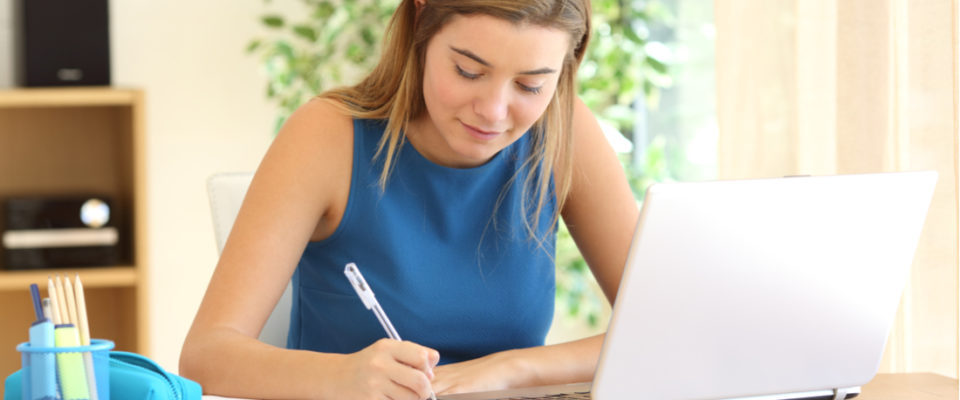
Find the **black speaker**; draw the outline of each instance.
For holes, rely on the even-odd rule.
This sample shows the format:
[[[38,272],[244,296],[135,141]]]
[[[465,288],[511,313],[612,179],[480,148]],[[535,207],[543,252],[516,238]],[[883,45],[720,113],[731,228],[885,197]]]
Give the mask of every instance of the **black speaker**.
[[[111,85],[110,65],[108,0],[19,0],[20,19],[18,83],[23,86],[72,86]]]

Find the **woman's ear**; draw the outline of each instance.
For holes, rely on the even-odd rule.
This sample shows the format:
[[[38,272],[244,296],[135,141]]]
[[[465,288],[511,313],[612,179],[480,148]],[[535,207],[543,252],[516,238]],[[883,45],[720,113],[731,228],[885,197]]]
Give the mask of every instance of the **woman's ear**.
[[[414,0],[415,8],[415,16],[418,21],[419,17],[423,10],[426,5],[426,0]]]

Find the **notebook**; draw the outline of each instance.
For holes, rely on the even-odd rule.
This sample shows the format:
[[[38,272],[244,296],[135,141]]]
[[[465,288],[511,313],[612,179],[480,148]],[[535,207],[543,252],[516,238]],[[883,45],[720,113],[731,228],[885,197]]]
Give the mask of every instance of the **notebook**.
[[[855,397],[877,371],[925,220],[937,178],[934,171],[659,184],[649,187],[634,235],[593,382],[558,386],[442,396],[446,400],[467,400],[533,397],[563,392],[600,400],[639,399],[775,399],[814,398],[837,399]]]

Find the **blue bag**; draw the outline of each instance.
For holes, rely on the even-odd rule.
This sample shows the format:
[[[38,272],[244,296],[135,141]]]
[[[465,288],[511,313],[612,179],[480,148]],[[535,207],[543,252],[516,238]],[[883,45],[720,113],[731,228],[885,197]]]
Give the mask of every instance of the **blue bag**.
[[[110,397],[117,399],[132,400],[199,400],[202,396],[202,389],[198,383],[168,372],[148,358],[138,354],[111,350],[109,363],[110,375]],[[21,371],[17,371],[6,378],[5,383],[4,400],[21,400]]]

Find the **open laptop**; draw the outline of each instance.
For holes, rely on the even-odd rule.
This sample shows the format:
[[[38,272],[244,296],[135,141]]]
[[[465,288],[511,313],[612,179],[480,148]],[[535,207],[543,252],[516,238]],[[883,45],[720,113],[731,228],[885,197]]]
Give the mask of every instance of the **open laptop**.
[[[637,399],[782,399],[813,398],[836,399],[855,397],[877,372],[937,181],[936,171],[661,184],[649,188],[629,253],[593,383],[441,396],[448,400],[520,398],[559,398],[556,393],[569,393],[571,397],[604,400]]]

